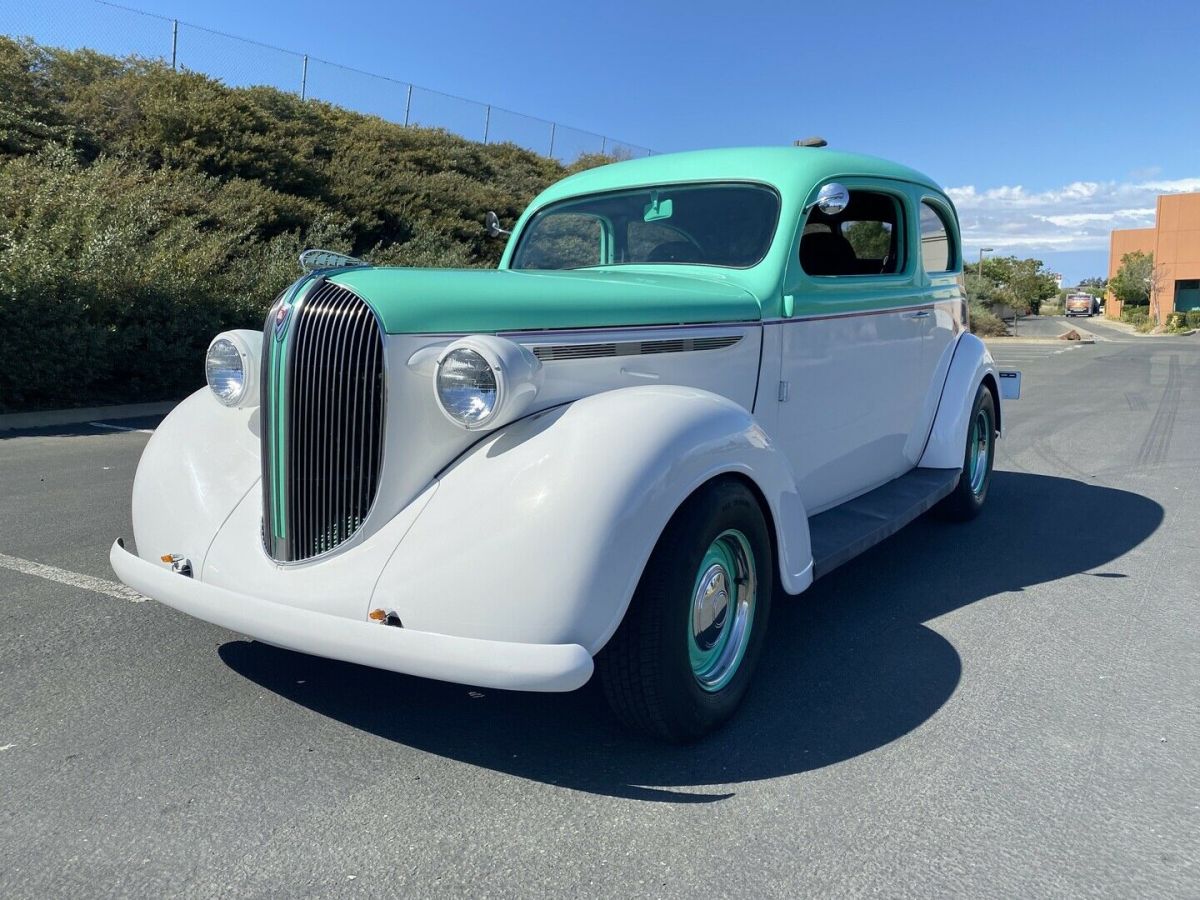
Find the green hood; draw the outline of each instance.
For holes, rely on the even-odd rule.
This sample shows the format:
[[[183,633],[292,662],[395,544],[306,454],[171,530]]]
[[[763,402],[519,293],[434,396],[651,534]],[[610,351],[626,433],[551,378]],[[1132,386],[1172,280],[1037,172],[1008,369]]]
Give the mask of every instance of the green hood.
[[[751,293],[706,269],[703,276],[627,269],[596,269],[567,271],[491,270],[476,269],[360,268],[330,274],[329,281],[351,289],[373,307],[388,333],[465,333],[574,328],[755,321],[761,318],[760,304]]]

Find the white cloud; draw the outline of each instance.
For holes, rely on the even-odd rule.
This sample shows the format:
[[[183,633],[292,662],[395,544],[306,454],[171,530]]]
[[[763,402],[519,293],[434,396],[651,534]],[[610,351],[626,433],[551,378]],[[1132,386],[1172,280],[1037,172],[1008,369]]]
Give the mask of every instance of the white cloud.
[[[946,190],[957,206],[963,231],[963,239],[968,255],[983,246],[991,246],[999,253],[1029,253],[1041,251],[1107,250],[1110,230],[1122,228],[1145,228],[1154,226],[1156,198],[1159,194],[1200,191],[1200,177],[1176,179],[1150,179],[1121,182],[1078,181],[1044,191],[1031,191],[1020,185],[1002,186],[980,189],[972,184]]]

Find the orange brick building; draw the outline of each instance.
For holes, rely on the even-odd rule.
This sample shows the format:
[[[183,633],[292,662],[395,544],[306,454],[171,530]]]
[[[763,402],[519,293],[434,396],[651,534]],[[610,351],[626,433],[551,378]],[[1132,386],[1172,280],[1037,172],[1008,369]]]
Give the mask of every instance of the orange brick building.
[[[1200,308],[1200,193],[1160,195],[1157,200],[1155,228],[1115,230],[1111,232],[1108,277],[1113,278],[1119,270],[1123,254],[1138,251],[1153,254],[1157,272],[1156,289],[1151,298],[1151,311],[1157,310],[1159,323],[1163,322],[1171,311]],[[1121,313],[1121,303],[1110,294],[1106,298],[1105,315],[1116,319]]]

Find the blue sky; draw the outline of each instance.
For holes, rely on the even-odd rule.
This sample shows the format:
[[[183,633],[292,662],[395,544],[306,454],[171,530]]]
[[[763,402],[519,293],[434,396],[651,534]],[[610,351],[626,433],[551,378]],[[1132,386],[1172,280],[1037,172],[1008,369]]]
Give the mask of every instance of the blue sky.
[[[793,138],[820,133],[835,147],[884,156],[924,170],[950,190],[959,207],[969,257],[982,245],[1042,259],[1071,279],[1105,272],[1109,228],[1153,225],[1154,196],[1161,191],[1200,189],[1200,1],[1165,0],[1148,3],[1005,0],[1001,2],[738,2],[503,2],[384,3],[367,1],[127,0],[137,8],[619,138],[661,152],[716,146],[789,143]],[[0,11],[0,30],[58,36],[59,42],[134,49],[163,40],[159,22],[139,22],[87,0],[38,0],[38,11]],[[232,43],[187,33],[192,57],[239,78],[292,79],[295,62],[267,51],[252,59]],[[393,110],[396,97],[370,99],[377,88],[342,72],[342,91]],[[477,126],[478,111],[439,100],[447,117]],[[326,73],[314,63],[314,84]]]

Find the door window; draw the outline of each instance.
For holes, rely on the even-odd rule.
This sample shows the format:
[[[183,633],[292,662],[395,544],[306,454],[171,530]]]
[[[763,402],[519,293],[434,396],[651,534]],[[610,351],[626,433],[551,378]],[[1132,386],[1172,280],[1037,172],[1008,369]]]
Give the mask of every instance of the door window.
[[[888,194],[863,190],[851,190],[849,203],[841,213],[829,216],[814,207],[805,223],[799,249],[800,265],[806,274],[815,276],[883,275],[903,271],[903,208],[900,200]]]

